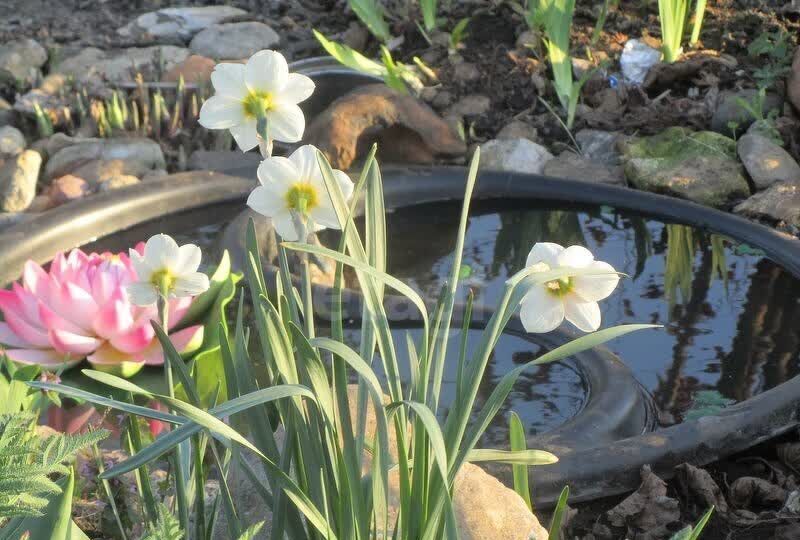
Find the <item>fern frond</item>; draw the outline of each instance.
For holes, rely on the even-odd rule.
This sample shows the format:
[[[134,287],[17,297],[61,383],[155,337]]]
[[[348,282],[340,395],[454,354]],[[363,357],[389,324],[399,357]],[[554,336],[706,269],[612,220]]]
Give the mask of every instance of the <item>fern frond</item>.
[[[156,529],[152,530],[149,535],[141,540],[183,540],[184,536],[184,532],[180,530],[180,525],[178,520],[164,504],[159,504],[159,516]]]

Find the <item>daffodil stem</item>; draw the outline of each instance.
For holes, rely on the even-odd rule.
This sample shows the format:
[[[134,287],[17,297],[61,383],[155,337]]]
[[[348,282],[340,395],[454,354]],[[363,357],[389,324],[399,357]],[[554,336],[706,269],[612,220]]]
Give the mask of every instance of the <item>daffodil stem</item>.
[[[179,443],[175,448],[172,457],[172,466],[175,472],[176,495],[178,511],[178,516],[183,530],[189,530],[189,516],[188,499],[186,491],[186,479],[182,465],[182,448]],[[169,292],[169,285],[165,276],[160,285],[160,291],[158,296],[157,303],[159,321],[164,332],[168,335],[169,314],[169,306],[168,302]],[[163,354],[164,360],[165,378],[168,394],[171,398],[175,398],[173,375],[172,368],[168,354]]]
[[[300,253],[301,267],[302,293],[304,324],[307,338],[312,339],[315,335],[314,326],[310,268],[308,254],[306,253]],[[300,210],[292,212],[292,217],[298,236],[300,242],[308,243],[309,234],[308,219],[305,215],[305,207],[306,200],[302,198],[298,201],[300,204]]]

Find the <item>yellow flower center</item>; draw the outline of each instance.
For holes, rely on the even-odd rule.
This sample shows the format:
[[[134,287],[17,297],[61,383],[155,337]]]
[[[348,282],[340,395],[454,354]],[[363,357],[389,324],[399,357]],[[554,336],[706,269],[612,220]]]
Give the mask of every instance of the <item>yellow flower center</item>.
[[[245,116],[250,119],[258,117],[261,113],[271,110],[273,106],[273,99],[271,94],[264,92],[250,92],[245,98],[242,103]]]
[[[175,281],[175,276],[167,269],[162,269],[153,273],[150,278],[150,283],[156,287],[159,291],[165,292],[171,290]]]
[[[567,294],[571,291],[573,287],[572,282],[572,278],[560,278],[562,279],[553,280],[545,283],[547,290],[552,294],[556,296],[562,297]]]
[[[299,182],[292,185],[285,195],[286,204],[288,209],[296,211],[301,214],[304,214],[316,207],[318,204],[318,195],[315,187],[308,183],[303,182]]]

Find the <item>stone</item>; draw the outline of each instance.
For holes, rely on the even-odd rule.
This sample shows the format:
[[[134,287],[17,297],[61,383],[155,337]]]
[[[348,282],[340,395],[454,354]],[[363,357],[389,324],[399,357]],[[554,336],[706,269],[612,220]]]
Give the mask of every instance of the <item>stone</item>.
[[[30,86],[39,76],[41,67],[47,62],[48,56],[46,49],[34,39],[21,39],[0,45],[0,85],[8,84],[12,86]]]
[[[454,97],[452,93],[446,90],[439,90],[436,94],[431,103],[432,106],[437,109],[440,110],[444,109],[449,106],[453,103]]]
[[[640,40],[634,39],[629,39],[625,44],[620,59],[620,65],[623,76],[627,82],[637,85],[641,85],[650,69],[660,61],[662,54],[660,50],[652,48]]]
[[[7,160],[0,169],[0,212],[21,212],[26,210],[30,205],[36,193],[36,187],[42,159],[40,154],[31,150],[27,150]]]
[[[487,113],[491,108],[491,102],[490,98],[484,95],[476,94],[471,94],[461,98],[448,109],[445,115],[449,117],[454,117],[477,116]]]
[[[261,50],[275,48],[280,42],[280,36],[271,28],[262,22],[241,22],[215,25],[209,27],[196,34],[190,43],[190,48],[193,53],[216,59],[227,60],[246,59]]]
[[[775,183],[765,190],[757,193],[735,207],[734,212],[747,217],[769,221],[778,224],[786,224],[800,228],[800,185],[793,183]]]
[[[623,170],[621,166],[608,165],[592,161],[571,151],[565,151],[545,164],[543,173],[547,176],[585,181],[595,183],[620,185],[625,183]]]
[[[794,107],[796,111],[800,112],[800,46],[798,46],[795,51],[791,68],[791,72],[787,78],[787,95],[791,103]]]
[[[531,30],[524,30],[517,38],[515,44],[515,48],[522,50],[529,48],[535,48],[537,44],[541,42],[541,37],[539,33]]]
[[[32,117],[36,114],[36,108],[38,107],[49,116],[54,125],[59,125],[66,119],[64,109],[74,107],[73,98],[67,95],[68,78],[64,74],[54,73],[44,78],[37,87],[18,97],[14,104],[14,109],[22,114]]]
[[[490,140],[481,147],[481,158],[480,163],[481,169],[537,174],[541,174],[547,162],[553,159],[553,155],[544,147],[527,139],[520,139]]]
[[[24,135],[17,128],[10,126],[3,127],[0,127],[0,159],[2,159],[17,155],[25,149],[26,143]]]
[[[0,96],[0,127],[10,125],[14,125],[16,120],[16,114],[12,105],[7,101]]]
[[[118,33],[123,37],[140,38],[148,35],[158,39],[188,39],[198,32],[212,25],[235,20],[240,20],[248,16],[247,12],[238,8],[220,5],[220,6],[186,7],[175,7],[161,9],[157,11],[144,13],[128,24],[118,29]]]
[[[537,129],[529,123],[519,120],[513,120],[506,125],[496,134],[496,139],[527,139],[533,142],[538,142],[539,140]]]
[[[204,56],[193,54],[180,63],[175,66],[164,74],[161,81],[168,82],[178,82],[181,76],[186,83],[202,85],[210,82],[211,74],[215,67],[216,63],[211,59]]]
[[[342,42],[346,45],[355,50],[360,51],[364,50],[368,42],[370,35],[368,29],[362,24],[355,21],[351,21],[347,29],[342,36]]]
[[[334,101],[328,108],[316,117],[306,129],[304,142],[317,146],[327,157],[334,168],[345,170],[374,142],[378,142],[380,157],[385,162],[431,163],[436,158],[462,157],[467,147],[455,131],[428,106],[409,95],[399,93],[383,84],[361,86]]]
[[[98,192],[104,192],[126,187],[140,183],[140,179],[135,176],[122,174],[120,175],[116,175],[102,179],[98,186]]]
[[[117,138],[115,139],[88,139],[67,147],[63,148],[50,157],[45,168],[44,179],[51,179],[70,173],[80,176],[92,185],[106,178],[121,174],[131,175],[139,177],[153,170],[166,168],[164,156],[160,146],[154,141],[144,138]]]
[[[121,49],[117,51],[105,51],[91,47],[84,48],[77,54],[62,61],[57,67],[55,72],[74,79],[78,83],[87,85],[92,89],[96,89],[103,81],[111,83],[132,82],[137,73],[141,73],[146,80],[155,80],[156,76],[160,69],[168,71],[185,60],[189,55],[188,49],[169,45],[157,45],[157,46]]]
[[[767,138],[756,134],[748,134],[741,137],[737,143],[738,154],[757,190],[762,190],[777,182],[789,182],[800,183],[800,166],[787,151]]]
[[[219,151],[197,150],[190,155],[187,164],[188,170],[206,170],[228,174],[238,171],[249,170],[254,178],[255,171],[262,159],[259,153],[253,152],[243,153],[240,151]]]
[[[729,136],[741,135],[757,119],[741,104],[742,100],[751,106],[755,106],[758,98],[758,91],[754,89],[746,89],[735,92],[731,91],[721,92],[711,120],[711,130]],[[772,110],[780,110],[783,104],[782,99],[777,94],[767,93],[762,104],[762,113],[765,117]]]
[[[474,82],[480,79],[480,71],[476,65],[470,62],[463,62],[454,66],[453,77],[457,82],[464,83]]]
[[[74,175],[66,175],[61,177],[54,179],[47,188],[44,193],[48,198],[50,203],[49,208],[56,207],[71,201],[80,199],[87,195],[91,192],[90,186],[84,179]]]
[[[625,177],[629,183],[639,189],[679,197],[712,207],[723,208],[735,201],[749,196],[750,192],[743,168],[736,158],[736,142],[718,133],[708,131],[696,132],[680,127],[671,127],[657,135],[631,139],[622,144]]]
[[[591,129],[584,129],[577,132],[575,136],[577,142],[583,155],[587,158],[593,161],[609,165],[617,165],[621,164],[621,156],[618,146],[619,141],[624,140],[625,136],[618,132],[613,132]]]

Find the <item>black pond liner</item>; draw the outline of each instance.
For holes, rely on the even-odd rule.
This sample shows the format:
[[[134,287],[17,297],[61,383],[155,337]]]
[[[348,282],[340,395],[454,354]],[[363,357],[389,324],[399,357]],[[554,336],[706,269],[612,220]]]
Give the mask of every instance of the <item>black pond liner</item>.
[[[558,464],[537,468],[532,472],[535,500],[541,509],[553,504],[563,486],[569,484],[573,503],[630,491],[639,485],[639,467],[649,463],[658,475],[671,476],[674,466],[686,461],[700,466],[745,449],[793,429],[798,423],[798,401],[800,397],[800,376],[718,413],[660,430],[613,441],[593,440],[593,422],[606,424],[619,411],[614,407],[620,396],[598,391],[597,396],[608,408],[586,406],[572,421],[584,425],[584,444],[564,444],[555,431],[530,440],[531,447],[552,449],[561,458]],[[0,284],[17,279],[27,258],[46,263],[55,253],[169,214],[221,204],[242,202],[255,183],[249,179],[199,173],[141,184],[61,206],[30,221],[11,227],[0,235]],[[622,188],[532,175],[498,172],[481,172],[475,189],[474,200],[507,199],[574,204],[607,205],[729,236],[759,249],[800,279],[800,253],[795,240],[741,218],[676,199]],[[466,171],[462,168],[436,167],[386,168],[384,192],[389,205],[414,204],[461,199]],[[638,385],[626,378],[626,396]],[[498,469],[494,471],[501,477],[508,472]]]

